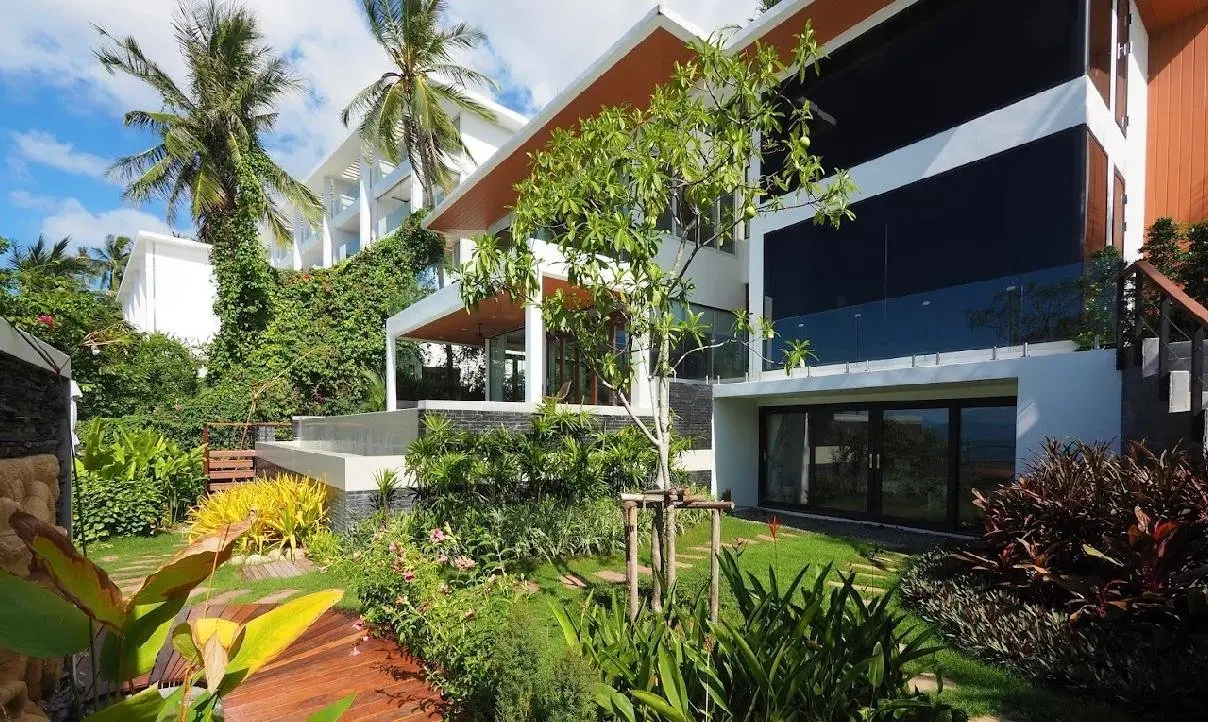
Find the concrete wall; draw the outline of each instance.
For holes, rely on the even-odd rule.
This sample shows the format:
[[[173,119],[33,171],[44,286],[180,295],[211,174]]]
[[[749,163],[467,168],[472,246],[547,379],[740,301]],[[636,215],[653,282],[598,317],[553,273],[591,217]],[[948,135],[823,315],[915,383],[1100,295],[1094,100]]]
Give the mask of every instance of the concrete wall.
[[[1017,397],[1016,473],[1020,472],[1048,437],[1110,442],[1118,449],[1121,436],[1121,381],[1112,350],[1061,353],[987,361],[816,376],[768,377],[761,381],[714,386],[715,486],[717,491],[732,490],[734,501],[742,507],[758,504],[759,461],[758,416],[760,407],[865,402],[914,401],[1011,396]]]
[[[187,343],[198,345],[206,343],[217,333],[219,324],[213,310],[216,291],[209,259],[209,246],[198,242],[140,230],[118,296],[125,320],[142,332],[167,334]]]

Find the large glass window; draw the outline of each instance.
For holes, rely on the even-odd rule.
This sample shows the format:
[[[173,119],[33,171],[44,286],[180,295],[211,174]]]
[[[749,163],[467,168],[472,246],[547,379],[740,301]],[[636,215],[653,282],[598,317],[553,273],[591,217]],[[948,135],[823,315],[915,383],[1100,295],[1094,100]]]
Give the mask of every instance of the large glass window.
[[[1085,127],[1071,129],[854,204],[855,218],[836,229],[808,221],[765,234],[765,312],[773,321],[777,334],[764,353],[769,359],[782,363],[790,339],[810,340],[820,365],[1066,339],[1076,337],[1082,313],[1081,283],[1086,233],[1087,133]]]
[[[697,209],[687,202],[682,189],[672,197],[670,202],[657,221],[657,228],[691,243],[696,244],[734,254],[734,243],[736,232],[734,201],[732,197],[724,196],[713,203],[707,213],[698,214]]]
[[[960,422],[958,515],[960,527],[968,529],[979,529],[984,520],[981,510],[974,506],[974,490],[985,493],[1012,481],[1015,473],[1017,408],[1012,405],[964,408],[960,412]]]
[[[1082,75],[1086,61],[1082,0],[922,0],[837,50],[821,62],[819,74],[809,73],[803,82],[794,77],[783,87],[784,102],[796,106],[808,101],[834,119],[832,125],[815,113],[811,151],[820,155],[827,168],[848,168],[959,125]],[[763,163],[766,170],[782,168],[784,156],[770,151]]]
[[[526,365],[524,328],[490,339],[488,347],[489,378],[488,401],[522,402],[525,397],[525,379]]]
[[[874,467],[879,466],[881,473],[881,515],[888,517],[929,524],[942,524],[948,517],[949,472],[948,454],[950,425],[948,408],[888,409],[883,412],[881,427],[881,458],[874,460]]]
[[[911,404],[876,403],[855,405],[769,408],[761,414],[761,504],[945,530],[974,530],[983,522],[980,513],[973,504],[975,491],[986,493],[1014,478],[1017,405],[1011,399],[978,399]]]
[[[683,338],[671,354],[676,365],[676,377],[683,379],[738,378],[745,376],[747,369],[747,347],[743,342],[746,337],[735,332],[736,319],[733,312],[692,304],[689,308],[690,312],[700,317],[700,324],[704,327],[702,339]],[[684,317],[682,309],[679,316]]]

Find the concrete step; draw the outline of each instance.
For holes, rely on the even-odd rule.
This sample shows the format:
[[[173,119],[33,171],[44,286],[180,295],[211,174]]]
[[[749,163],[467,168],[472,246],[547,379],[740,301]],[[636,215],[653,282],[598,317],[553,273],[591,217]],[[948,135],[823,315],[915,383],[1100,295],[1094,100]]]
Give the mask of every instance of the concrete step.
[[[1185,413],[1191,411],[1191,378],[1190,371],[1182,370],[1175,370],[1170,373],[1169,386],[1169,413]],[[1204,408],[1208,408],[1208,390],[1203,393]],[[1204,388],[1208,388],[1207,382]]]
[[[1173,371],[1178,370],[1190,370],[1192,349],[1190,341],[1178,341],[1168,344],[1168,368]],[[1144,338],[1142,346],[1142,372],[1145,377],[1152,377],[1158,373],[1159,339],[1155,338]],[[1205,343],[1205,352],[1208,353],[1208,343]]]

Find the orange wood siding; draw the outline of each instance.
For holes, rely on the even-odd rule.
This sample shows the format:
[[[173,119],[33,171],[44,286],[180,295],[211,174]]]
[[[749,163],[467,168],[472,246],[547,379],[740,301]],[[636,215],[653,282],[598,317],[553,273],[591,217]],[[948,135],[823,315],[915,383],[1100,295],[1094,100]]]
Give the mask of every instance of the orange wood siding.
[[[1147,157],[1145,217],[1147,227],[1154,219],[1169,216],[1181,222],[1195,222],[1208,219],[1208,10],[1203,10],[1150,36]]]

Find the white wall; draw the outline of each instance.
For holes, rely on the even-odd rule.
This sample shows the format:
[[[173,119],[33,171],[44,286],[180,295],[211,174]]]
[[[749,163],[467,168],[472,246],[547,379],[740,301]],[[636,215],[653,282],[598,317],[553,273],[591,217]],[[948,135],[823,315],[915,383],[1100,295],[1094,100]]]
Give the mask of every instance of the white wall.
[[[821,376],[783,376],[745,383],[714,385],[714,411],[715,489],[731,489],[737,505],[757,505],[759,468],[758,407],[772,406],[897,401],[929,401],[949,399],[1013,396],[1017,398],[1016,472],[1022,471],[1048,437],[1110,442],[1118,449],[1121,431],[1121,381],[1112,350],[1061,353],[1012,359]]]
[[[148,333],[163,333],[193,345],[204,345],[218,332],[219,323],[212,310],[216,294],[209,257],[209,246],[195,241],[140,230],[118,295],[125,320],[139,330]]]
[[[505,144],[513,134],[496,123],[484,120],[472,114],[462,112],[459,121],[463,140],[470,152],[469,157],[462,164],[464,172],[463,176],[467,175],[490,158],[498,148]]]

